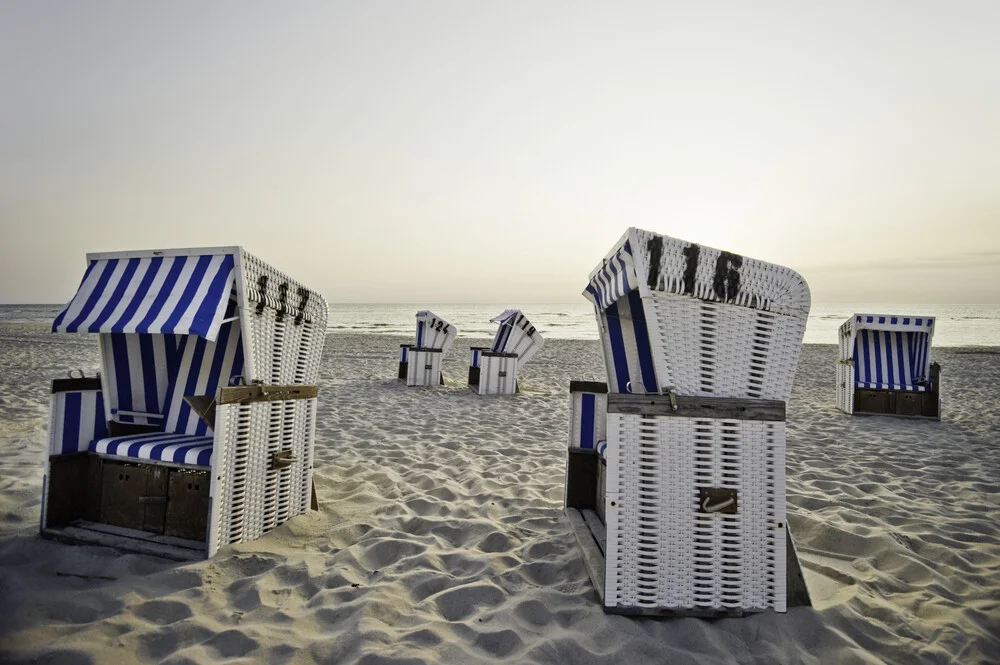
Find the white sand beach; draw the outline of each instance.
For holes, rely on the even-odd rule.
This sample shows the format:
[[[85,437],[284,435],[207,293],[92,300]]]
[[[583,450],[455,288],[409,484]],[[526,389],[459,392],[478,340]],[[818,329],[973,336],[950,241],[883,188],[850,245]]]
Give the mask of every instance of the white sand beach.
[[[815,606],[736,619],[636,619],[604,615],[562,508],[569,380],[603,380],[598,341],[551,340],[521,374],[523,392],[513,397],[479,397],[465,387],[467,348],[478,340],[460,339],[444,360],[445,388],[408,389],[394,379],[400,337],[335,334],[328,336],[321,382],[315,478],[321,510],[286,523],[260,540],[225,548],[211,560],[184,564],[92,546],[68,546],[37,536],[50,380],[73,368],[97,371],[97,343],[87,336],[51,336],[38,324],[0,324],[0,663],[169,663],[174,665],[347,663],[384,664],[611,663],[1000,663],[1000,348],[936,348],[935,359],[942,365],[943,421],[937,422],[847,416],[834,409],[835,346],[805,346],[788,412],[788,514]]]

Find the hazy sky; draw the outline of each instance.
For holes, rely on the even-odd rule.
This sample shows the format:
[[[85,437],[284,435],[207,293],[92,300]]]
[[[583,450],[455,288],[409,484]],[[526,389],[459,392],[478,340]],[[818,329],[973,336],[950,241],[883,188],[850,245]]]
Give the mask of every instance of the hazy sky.
[[[642,2],[162,2],[0,1],[0,302],[68,301],[82,276],[87,251],[239,244],[323,293],[332,302],[579,302],[588,274],[629,224],[793,267],[808,279],[816,301],[1000,302],[1000,2]]]

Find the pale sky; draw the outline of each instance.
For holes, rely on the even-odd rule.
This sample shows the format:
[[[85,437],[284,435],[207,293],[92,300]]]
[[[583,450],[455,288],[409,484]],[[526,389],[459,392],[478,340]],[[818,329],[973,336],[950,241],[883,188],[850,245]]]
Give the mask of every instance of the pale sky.
[[[322,293],[332,302],[579,302],[589,273],[630,224],[788,266],[807,277],[816,302],[1000,302],[1000,1],[718,2],[294,2],[0,2],[0,303],[65,303],[78,285],[89,251],[239,244]]]

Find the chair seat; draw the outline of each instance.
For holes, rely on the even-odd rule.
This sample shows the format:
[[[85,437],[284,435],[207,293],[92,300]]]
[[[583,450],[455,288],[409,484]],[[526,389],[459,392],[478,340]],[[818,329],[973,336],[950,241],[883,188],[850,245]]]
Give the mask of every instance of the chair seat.
[[[907,385],[883,383],[872,382],[856,381],[856,388],[867,389],[892,390],[901,391],[925,392],[929,391],[929,387],[925,385]]]
[[[174,434],[155,432],[116,437],[108,437],[92,441],[87,449],[91,452],[129,458],[189,465],[210,468],[213,450],[213,435],[204,436],[184,434]]]

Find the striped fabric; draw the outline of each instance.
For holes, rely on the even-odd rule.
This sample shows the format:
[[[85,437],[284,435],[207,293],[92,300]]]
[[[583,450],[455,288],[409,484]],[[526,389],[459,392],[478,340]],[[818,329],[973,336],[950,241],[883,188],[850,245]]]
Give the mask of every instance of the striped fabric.
[[[929,357],[930,337],[928,333],[881,330],[861,329],[856,334],[853,357],[855,372],[855,383],[856,387],[902,390],[917,390],[925,384],[929,376]]]
[[[105,333],[100,336],[105,378],[103,384],[107,395],[108,409],[107,418],[124,423],[161,425],[167,389],[170,381],[177,372],[180,357],[179,350],[183,337],[171,334]],[[151,414],[144,417],[136,413]]]
[[[642,299],[638,291],[633,290],[601,312],[602,322],[606,328],[607,334],[603,335],[605,344],[605,360],[608,365],[609,391],[620,393],[654,394],[658,392],[653,356]]]
[[[408,356],[412,345],[406,344],[402,344],[404,345],[400,345],[400,363],[408,363]]]
[[[630,244],[627,240],[622,247],[612,256],[604,261],[604,266],[596,271],[586,289],[600,309],[605,309],[610,306],[620,298],[638,287],[638,283]]]
[[[216,338],[234,282],[234,259],[232,255],[217,254],[196,256],[157,256],[141,258],[108,258],[91,260],[77,293],[53,323],[52,332],[75,332],[193,334],[212,340]]]
[[[597,442],[596,447],[597,451],[602,459],[606,459],[607,447],[608,443],[607,440],[601,440]]]
[[[477,368],[481,366],[481,355],[482,351],[487,350],[482,347],[470,347],[470,366],[473,367],[477,367]]]
[[[913,385],[895,384],[866,382],[856,382],[856,387],[863,389],[898,390],[904,390],[914,392],[926,392],[930,391],[930,387],[926,385]]]
[[[590,393],[581,395],[581,409],[580,418],[581,418],[579,447],[583,449],[593,449],[596,443],[595,436],[595,418],[596,396]]]
[[[587,390],[575,390],[571,387],[569,442],[569,447],[590,450],[595,450],[598,442],[606,437],[607,423],[606,411],[607,407],[607,399],[605,391],[598,393]]]
[[[417,312],[416,317],[417,323],[416,342],[415,346],[419,348],[439,349],[445,352],[449,350],[457,334],[457,330],[449,323],[432,312],[425,310]]]
[[[181,434],[147,433],[118,437],[103,438],[90,443],[89,450],[94,453],[143,460],[148,460],[205,467],[211,467],[213,437]]]
[[[221,325],[217,341],[213,342],[194,336],[182,338],[179,367],[167,390],[166,413],[162,430],[168,432],[202,436],[209,432],[209,428],[184,399],[185,396],[217,395],[219,388],[230,385],[243,373],[244,355],[239,320]],[[230,313],[235,308],[231,304]]]
[[[500,325],[490,349],[492,352],[514,354],[518,355],[518,365],[521,366],[530,359],[541,349],[544,340],[527,318],[520,310],[509,309],[490,320]]]
[[[53,455],[68,454],[86,451],[90,442],[95,439],[107,436],[104,402],[102,392],[97,390],[60,392],[52,395],[52,402],[50,407],[52,427],[49,453]]]

